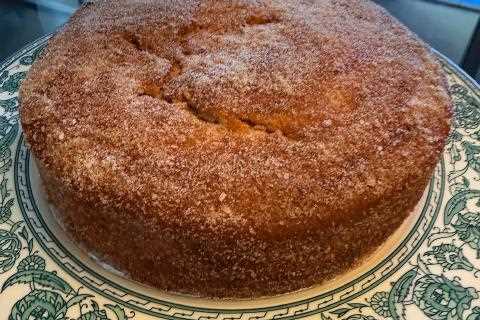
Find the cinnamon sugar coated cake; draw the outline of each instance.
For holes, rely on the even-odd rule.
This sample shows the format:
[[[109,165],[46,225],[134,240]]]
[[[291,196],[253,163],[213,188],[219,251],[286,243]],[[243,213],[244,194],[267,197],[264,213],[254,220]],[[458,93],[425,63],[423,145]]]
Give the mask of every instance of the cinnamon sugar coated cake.
[[[442,151],[450,127],[451,103],[441,68],[427,47],[386,11],[366,0],[103,0],[87,2],[52,39],[21,86],[21,120],[25,136],[37,161],[46,192],[68,234],[81,245],[133,279],[167,291],[205,297],[240,298],[276,295],[320,284],[346,272],[362,262],[402,224],[422,196]]]

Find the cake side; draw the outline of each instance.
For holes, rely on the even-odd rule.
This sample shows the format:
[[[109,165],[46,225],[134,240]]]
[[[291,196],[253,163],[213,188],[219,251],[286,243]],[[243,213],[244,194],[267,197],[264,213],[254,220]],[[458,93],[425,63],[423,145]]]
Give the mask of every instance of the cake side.
[[[247,298],[269,296],[296,291],[318,285],[354,268],[371,254],[398,228],[419,201],[419,197],[407,199],[399,193],[359,214],[359,219],[342,224],[327,222],[316,224],[314,229],[306,230],[300,235],[280,239],[257,237],[245,232],[232,229],[220,235],[217,229],[198,224],[192,226],[188,222],[176,226],[140,217],[135,213],[116,209],[106,210],[104,206],[79,200],[75,192],[67,191],[63,185],[41,170],[41,176],[51,203],[55,204],[61,223],[73,239],[92,251],[101,261],[105,261],[132,279],[166,291],[210,298]]]
[[[343,272],[383,242],[401,223],[418,201],[438,160],[449,130],[450,103],[440,66],[418,39],[381,9],[367,1],[242,1],[99,1],[82,8],[50,42],[41,58],[35,63],[21,89],[21,120],[25,135],[38,162],[50,200],[59,210],[71,235],[138,279],[166,290],[217,297],[247,297],[283,293],[321,282]]]

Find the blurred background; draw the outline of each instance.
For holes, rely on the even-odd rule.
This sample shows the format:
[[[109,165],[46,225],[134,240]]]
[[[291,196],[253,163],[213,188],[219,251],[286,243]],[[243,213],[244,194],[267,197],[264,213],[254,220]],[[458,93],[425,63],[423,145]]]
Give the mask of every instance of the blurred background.
[[[459,65],[473,77],[480,81],[480,0],[373,0],[384,7],[433,47],[444,54]],[[66,21],[69,16],[86,0],[0,0],[0,62],[28,43],[44,35],[52,32]]]

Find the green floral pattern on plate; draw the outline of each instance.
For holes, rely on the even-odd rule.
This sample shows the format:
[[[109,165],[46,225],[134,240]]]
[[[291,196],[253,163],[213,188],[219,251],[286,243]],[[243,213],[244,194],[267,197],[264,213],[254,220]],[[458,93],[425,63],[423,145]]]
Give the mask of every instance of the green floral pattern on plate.
[[[443,160],[438,166],[432,179],[422,212],[406,237],[391,254],[368,272],[341,286],[312,296],[292,295],[265,307],[249,306],[246,301],[228,304],[209,302],[204,306],[198,301],[169,296],[165,298],[149,289],[137,286],[135,290],[116,278],[105,278],[69,251],[50,229],[36,203],[36,192],[30,180],[30,155],[22,137],[18,119],[18,89],[30,66],[41,52],[47,37],[30,45],[0,67],[0,320],[41,319],[128,319],[133,317],[140,319],[164,318],[169,319],[285,319],[304,318],[360,320],[389,319],[446,319],[480,320],[480,90],[475,83],[445,59],[439,56],[448,77],[455,113],[454,128],[447,142]]]

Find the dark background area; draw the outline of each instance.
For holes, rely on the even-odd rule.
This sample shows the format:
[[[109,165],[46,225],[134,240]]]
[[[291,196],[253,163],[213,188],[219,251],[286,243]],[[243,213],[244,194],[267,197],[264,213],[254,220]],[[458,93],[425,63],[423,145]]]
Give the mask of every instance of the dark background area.
[[[374,0],[384,7],[433,47],[444,54],[463,68],[473,77],[480,81],[480,0]],[[46,34],[53,32],[66,21],[83,0],[0,0],[0,62],[28,43]]]

